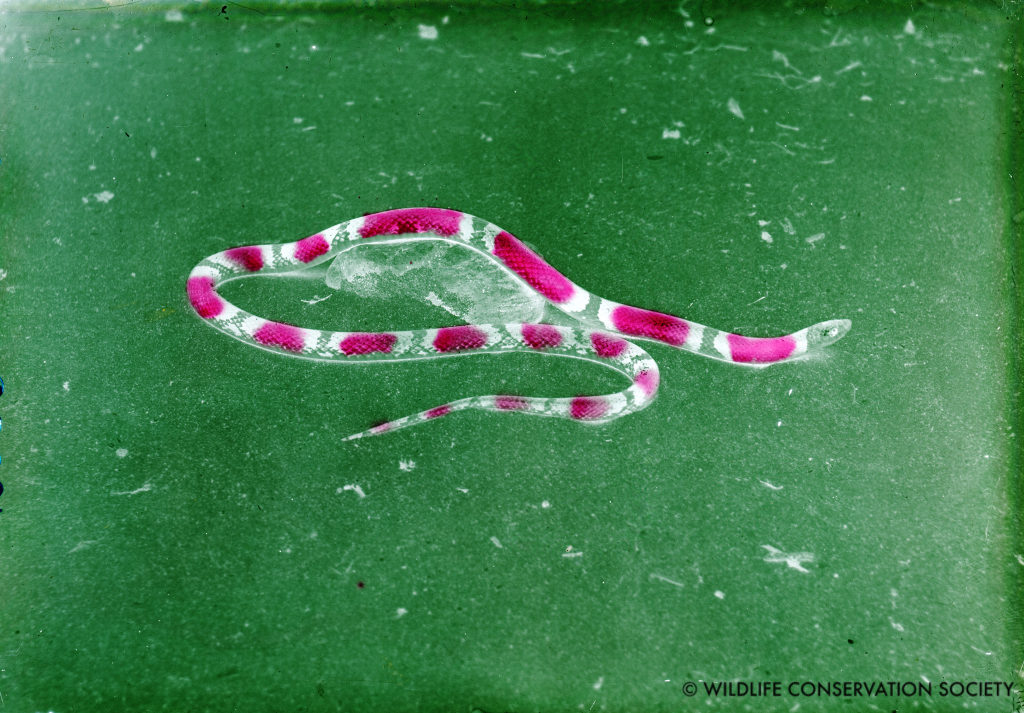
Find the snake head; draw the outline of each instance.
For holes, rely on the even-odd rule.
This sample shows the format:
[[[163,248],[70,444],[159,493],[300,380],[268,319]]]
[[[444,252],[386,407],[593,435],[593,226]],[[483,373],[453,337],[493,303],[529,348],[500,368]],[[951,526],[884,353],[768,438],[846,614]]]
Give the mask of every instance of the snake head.
[[[838,341],[850,331],[853,322],[847,319],[834,319],[818,323],[806,329],[807,349],[808,354],[818,351]]]

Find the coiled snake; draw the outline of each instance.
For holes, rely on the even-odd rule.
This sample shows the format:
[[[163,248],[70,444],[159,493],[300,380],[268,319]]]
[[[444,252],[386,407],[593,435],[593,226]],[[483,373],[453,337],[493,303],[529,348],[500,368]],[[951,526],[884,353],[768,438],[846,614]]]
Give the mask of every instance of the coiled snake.
[[[432,358],[467,353],[537,352],[579,358],[608,366],[625,376],[631,384],[620,392],[605,395],[552,398],[516,395],[494,395],[463,398],[370,428],[345,440],[396,430],[466,409],[509,411],[566,418],[589,423],[602,423],[641,410],[653,400],[659,385],[659,369],[649,354],[632,340],[657,342],[715,359],[748,366],[762,366],[809,357],[843,337],[851,327],[850,320],[832,319],[782,337],[752,338],[722,331],[667,314],[629,306],[598,297],[570,281],[517,238],[485,220],[454,210],[434,208],[407,208],[376,213],[339,224],[295,242],[231,248],[205,258],[191,272],[187,281],[187,295],[198,316],[216,329],[248,344],[296,357],[343,362],[391,361]],[[439,240],[461,245],[486,257],[570,318],[574,326],[529,323],[481,324],[393,332],[350,332],[307,329],[255,316],[227,302],[216,290],[227,281],[256,274],[280,274],[308,268],[332,259],[346,250],[368,242],[399,243],[419,240]]]

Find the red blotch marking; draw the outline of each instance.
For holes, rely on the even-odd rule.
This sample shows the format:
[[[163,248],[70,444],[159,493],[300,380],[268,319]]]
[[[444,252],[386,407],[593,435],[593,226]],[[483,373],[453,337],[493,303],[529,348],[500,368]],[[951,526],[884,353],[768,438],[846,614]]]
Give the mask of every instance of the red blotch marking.
[[[318,233],[301,240],[296,243],[295,258],[302,262],[307,263],[329,251],[329,246],[322,234]]]
[[[657,390],[660,379],[657,373],[647,370],[642,370],[634,379],[634,383],[640,386],[647,396],[651,396]]]
[[[434,232],[443,236],[451,236],[458,232],[462,213],[452,210],[432,208],[411,208],[391,210],[366,216],[359,232],[363,239],[380,235],[396,235],[414,233]]]
[[[217,317],[222,311],[225,304],[214,289],[214,280],[209,277],[197,277],[188,279],[187,284],[187,294],[193,307],[200,317],[208,319]]]
[[[790,336],[771,338],[749,338],[734,334],[728,334],[727,339],[730,349],[731,357],[734,362],[745,363],[769,363],[779,361],[786,358],[792,353],[796,346],[795,340]]]
[[[538,324],[524,324],[522,327],[522,333],[525,343],[533,349],[542,349],[556,347],[560,345],[562,341],[562,336],[556,328],[550,325]]]
[[[508,395],[495,396],[495,405],[497,409],[504,410],[526,410],[529,404],[526,398],[518,396]]]
[[[680,318],[654,311],[646,310],[625,305],[621,305],[614,309],[611,315],[612,322],[615,328],[624,333],[652,338],[674,346],[680,346],[685,342],[689,329],[688,323]]]
[[[248,271],[253,272],[261,270],[264,265],[262,250],[258,246],[236,247],[225,251],[225,256],[238,264]]]
[[[496,236],[493,253],[509,268],[523,279],[532,287],[553,302],[560,303],[570,300],[575,290],[571,282],[520,241],[510,234],[503,231]]]
[[[580,396],[573,399],[570,406],[570,414],[574,419],[583,420],[601,418],[606,412],[608,407],[606,401],[601,397],[584,397]]]
[[[438,418],[446,415],[450,413],[451,409],[449,405],[442,405],[429,410],[425,413],[425,417],[428,419]]]
[[[397,335],[386,333],[352,333],[341,340],[338,349],[347,356],[362,355],[376,352],[389,353],[397,340]]]
[[[304,349],[305,342],[302,332],[298,327],[278,322],[267,322],[254,333],[253,338],[260,343],[267,346],[276,346],[289,351],[300,352]]]
[[[386,422],[379,424],[372,427],[369,430],[371,434],[378,434],[386,432],[393,428],[393,422]]]
[[[615,358],[622,354],[626,349],[628,344],[625,340],[602,333],[595,332],[590,335],[591,342],[594,349],[598,356],[609,358]]]
[[[450,352],[481,348],[487,344],[487,334],[475,327],[467,325],[439,329],[432,345],[440,352]]]

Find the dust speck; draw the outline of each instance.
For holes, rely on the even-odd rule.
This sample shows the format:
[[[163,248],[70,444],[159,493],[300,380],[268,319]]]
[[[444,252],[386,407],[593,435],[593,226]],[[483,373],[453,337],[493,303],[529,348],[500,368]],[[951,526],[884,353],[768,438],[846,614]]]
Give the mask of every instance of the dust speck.
[[[362,499],[366,497],[366,495],[362,488],[357,484],[345,484],[340,490],[340,492],[349,491],[355,492],[359,499]]]
[[[734,98],[730,98],[727,103],[727,106],[730,112],[736,116],[741,119],[745,119],[744,115],[738,103]]]

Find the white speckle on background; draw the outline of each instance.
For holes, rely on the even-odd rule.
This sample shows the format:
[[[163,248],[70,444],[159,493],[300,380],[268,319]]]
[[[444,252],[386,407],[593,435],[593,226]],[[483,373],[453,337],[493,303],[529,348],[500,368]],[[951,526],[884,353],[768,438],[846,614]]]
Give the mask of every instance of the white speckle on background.
[[[648,39],[644,36],[641,36],[637,39],[636,44],[637,44],[645,47],[650,45],[650,43]]]
[[[103,203],[107,203],[114,198],[114,194],[112,192],[104,190],[101,193],[93,194],[94,198],[99,202]]]
[[[320,297],[319,295],[315,295],[309,299],[301,299],[302,302],[309,305],[314,305],[326,300],[332,296],[328,295],[324,297]]]
[[[157,155],[157,150],[154,146],[150,151],[150,155],[152,159],[155,159]]]
[[[771,234],[766,231],[762,231],[760,236],[762,240],[768,243],[772,243],[773,241]]]
[[[396,611],[396,618],[400,618],[407,614],[408,610],[404,608],[398,608]]]
[[[418,27],[418,34],[421,39],[434,40],[438,38],[438,31],[435,26],[419,24]]]
[[[785,68],[789,69],[798,73],[800,73],[798,69],[797,71],[790,63],[787,56],[777,50],[772,50],[772,60],[776,62],[781,62]]]
[[[2,280],[6,278],[7,274],[8,274],[6,270],[2,269],[0,269],[0,280]]]
[[[594,690],[600,690],[604,682],[604,676],[600,676],[596,682],[592,686]]]
[[[825,233],[819,233],[806,238],[805,240],[808,244],[815,245],[813,244],[821,240],[825,237]]]
[[[562,556],[566,558],[582,557],[584,552],[577,552],[573,550],[573,546],[569,544],[566,549]]]
[[[772,490],[777,491],[783,489],[784,486],[777,486],[768,481],[762,480],[757,481]]]
[[[869,102],[873,101],[872,97],[868,95],[863,95],[860,97],[860,101],[865,102]]]
[[[492,536],[491,535],[490,540],[497,548],[502,549],[503,547],[502,545],[496,536]]]
[[[677,129],[664,129],[662,135],[662,139],[681,139],[681,132]]]
[[[724,599],[725,595],[721,590],[717,590],[714,592],[714,596],[720,599]]]
[[[63,390],[66,391],[66,392],[70,390],[70,383],[69,381],[65,381],[62,386]]]
[[[129,496],[145,492],[148,492],[152,490],[151,484],[147,483],[142,486],[132,491],[116,491],[111,493],[111,495],[129,495]]]
[[[401,471],[408,472],[414,470],[416,467],[416,462],[412,460],[399,460],[399,467]]]
[[[736,116],[741,119],[745,119],[744,115],[738,103],[734,98],[730,98],[727,103],[727,106],[730,112]]]
[[[912,35],[916,34],[916,28],[912,20],[913,19],[908,19],[903,29],[904,34]]]
[[[546,509],[550,508],[551,507],[551,503],[549,501],[545,500],[541,502],[541,508]],[[1024,562],[1021,563],[1024,564]]]
[[[116,450],[116,454],[118,458],[125,458],[128,454],[128,450],[125,448],[119,448]]]
[[[769,554],[763,561],[769,563],[785,563],[788,567],[803,573],[811,573],[801,565],[806,563],[810,563],[814,561],[814,553],[806,552],[787,553],[769,545],[762,545],[763,549],[767,550]]]
[[[342,487],[341,491],[351,491],[355,492],[360,499],[365,498],[366,495],[362,488],[357,484],[348,484]]]
[[[684,588],[686,586],[682,583],[656,573],[652,573],[649,575],[649,579],[652,579],[667,583],[680,588]]]
[[[170,22],[183,22],[184,18],[183,13],[179,10],[168,10],[164,16],[165,21]]]

